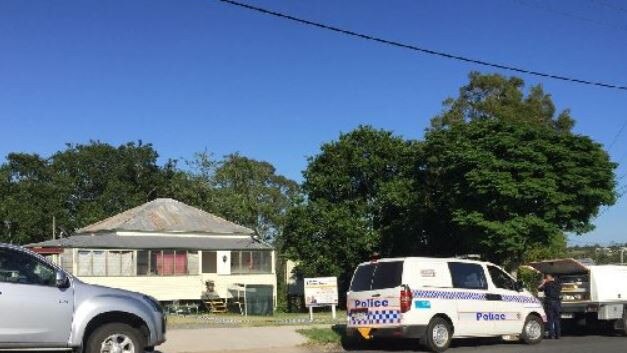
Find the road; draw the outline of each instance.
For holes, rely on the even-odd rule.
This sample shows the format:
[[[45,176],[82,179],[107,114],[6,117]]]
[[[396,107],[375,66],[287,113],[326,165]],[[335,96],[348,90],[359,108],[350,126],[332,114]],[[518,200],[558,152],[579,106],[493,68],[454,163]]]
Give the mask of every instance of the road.
[[[622,353],[627,352],[627,337],[621,336],[572,336],[570,337],[565,337],[559,340],[546,340],[539,344],[531,346],[518,343],[504,343],[500,341],[490,340],[458,340],[454,341],[452,346],[446,353],[465,353],[470,352],[493,353]],[[398,345],[394,347],[382,344],[373,350],[366,350],[354,351],[357,353],[379,353],[383,352],[404,353],[404,352],[411,353],[419,352],[422,350],[406,345]]]

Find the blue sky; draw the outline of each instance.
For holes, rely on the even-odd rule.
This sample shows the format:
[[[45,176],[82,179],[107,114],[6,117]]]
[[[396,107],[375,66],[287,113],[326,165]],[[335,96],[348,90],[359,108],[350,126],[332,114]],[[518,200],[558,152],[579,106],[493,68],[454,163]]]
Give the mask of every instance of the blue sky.
[[[187,157],[206,148],[219,156],[233,151],[272,162],[282,174],[300,180],[307,157],[317,153],[320,145],[361,124],[371,124],[410,138],[421,138],[430,118],[441,110],[441,100],[456,93],[471,70],[497,71],[347,37],[252,13],[211,0],[150,0],[138,1],[0,0],[0,156],[16,150],[47,155],[62,148],[66,142],[86,142],[93,138],[114,144],[140,139],[154,144],[163,159]],[[397,0],[342,1],[246,0],[250,3],[302,17],[424,47],[542,71],[627,85],[627,2],[618,0],[479,0],[475,1]],[[627,92],[522,76],[528,84],[542,83],[560,108],[570,108],[577,121],[576,131],[609,145],[627,118]],[[627,241],[627,204],[623,199],[596,220],[597,229],[572,243]],[[627,128],[610,150],[613,160],[627,162]],[[617,175],[627,173],[627,168],[620,166]]]

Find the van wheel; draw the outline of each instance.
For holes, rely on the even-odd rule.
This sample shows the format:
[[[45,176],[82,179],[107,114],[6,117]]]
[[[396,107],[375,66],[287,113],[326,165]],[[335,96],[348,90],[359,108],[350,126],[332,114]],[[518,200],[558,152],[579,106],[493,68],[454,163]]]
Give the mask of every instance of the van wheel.
[[[92,333],[87,340],[85,353],[144,353],[145,345],[143,337],[138,330],[126,324],[118,323],[110,323],[97,328]]]
[[[541,318],[535,315],[529,315],[526,320],[521,334],[521,338],[524,343],[529,344],[536,344],[542,341],[544,334],[544,324]]]
[[[424,347],[433,352],[443,352],[448,349],[451,343],[453,331],[452,327],[448,321],[440,317],[434,317],[430,322],[427,327],[424,338]]]

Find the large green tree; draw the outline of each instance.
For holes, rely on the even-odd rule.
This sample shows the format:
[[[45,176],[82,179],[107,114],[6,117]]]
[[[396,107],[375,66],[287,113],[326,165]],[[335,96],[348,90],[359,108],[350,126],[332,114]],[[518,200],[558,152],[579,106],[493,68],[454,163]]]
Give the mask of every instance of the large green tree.
[[[613,165],[602,147],[587,137],[527,123],[488,118],[471,121],[428,133],[425,145],[429,216],[425,227],[430,235],[428,247],[441,254],[477,253],[495,261],[515,265],[523,260],[527,251],[535,247],[555,244],[567,232],[582,234],[593,229],[592,220],[602,205],[610,205],[615,201]]]
[[[56,219],[57,233],[63,230],[67,233],[84,226],[159,197],[172,197],[254,229],[268,241],[282,231],[285,216],[294,199],[299,193],[298,183],[277,174],[273,166],[266,162],[254,160],[237,154],[229,155],[220,160],[213,160],[208,153],[201,153],[184,168],[179,168],[175,161],[167,161],[163,164],[158,164],[158,153],[150,144],[128,143],[116,147],[102,142],[94,141],[87,144],[68,144],[66,148],[45,159],[37,155],[14,153],[8,155],[5,163],[0,166],[0,242],[28,243],[49,239],[52,232],[52,218]]]
[[[418,224],[419,216],[413,209],[419,194],[415,185],[420,145],[406,140],[387,131],[378,130],[368,126],[361,126],[351,132],[340,135],[338,140],[322,145],[320,153],[309,159],[309,164],[304,174],[303,189],[307,196],[301,205],[290,212],[283,242],[284,248],[289,256],[301,260],[299,270],[306,275],[337,275],[345,285],[354,265],[367,259],[375,250],[385,255],[410,254],[418,246],[414,224]]]
[[[57,233],[64,229],[68,233],[77,228],[104,218],[160,196],[167,182],[164,171],[173,167],[169,162],[164,168],[157,165],[157,153],[151,146],[140,143],[129,143],[116,147],[96,141],[85,144],[67,145],[65,149],[54,154],[48,158],[27,154],[8,154],[6,162],[0,168],[0,218],[6,225],[1,233],[2,241],[25,243],[44,240],[51,236],[54,217],[58,226]]]
[[[556,255],[564,250],[566,232],[582,234],[593,229],[592,221],[601,206],[614,204],[615,198],[614,165],[601,145],[584,136],[573,133],[574,120],[567,109],[558,113],[551,97],[538,85],[525,90],[524,81],[520,78],[474,72],[469,75],[469,83],[461,87],[457,97],[445,99],[443,112],[434,118],[425,138],[425,161],[427,196],[425,203],[430,216],[426,218],[425,228],[429,236],[429,248],[440,254],[478,253],[493,260],[514,266],[529,257],[552,252]]]
[[[279,174],[271,163],[246,157],[236,153],[225,156],[221,159],[214,159],[212,155],[206,152],[196,153],[195,158],[187,162],[188,168],[187,173],[171,184],[171,194],[180,200],[202,208],[237,223],[254,229],[265,241],[272,242],[282,232],[285,222],[285,218],[289,209],[300,195],[300,186],[294,181]]]

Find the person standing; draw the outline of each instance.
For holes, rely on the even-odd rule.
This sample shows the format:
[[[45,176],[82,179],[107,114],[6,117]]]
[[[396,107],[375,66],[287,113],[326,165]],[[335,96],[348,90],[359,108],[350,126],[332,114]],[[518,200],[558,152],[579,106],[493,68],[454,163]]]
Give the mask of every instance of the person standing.
[[[552,274],[545,274],[543,282],[541,284],[537,289],[544,292],[544,306],[547,317],[547,321],[550,339],[559,339],[561,335],[561,327],[560,323],[561,315],[561,286]]]

